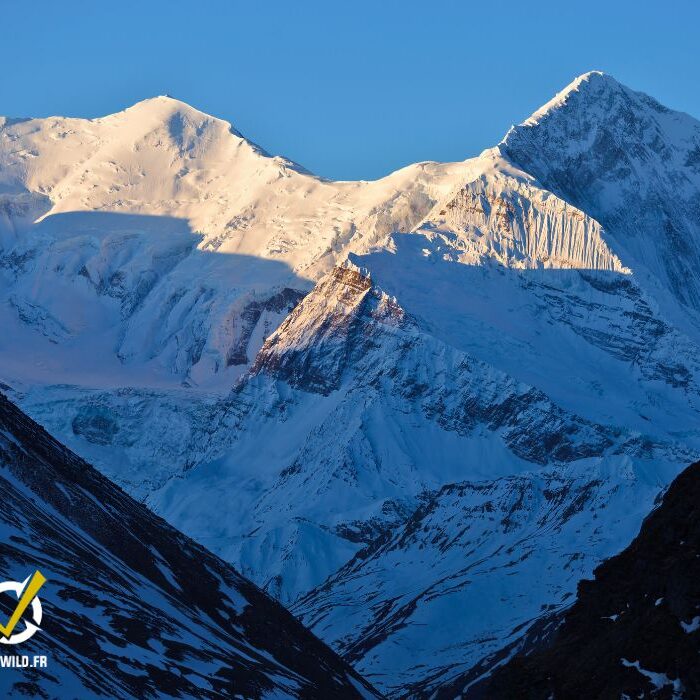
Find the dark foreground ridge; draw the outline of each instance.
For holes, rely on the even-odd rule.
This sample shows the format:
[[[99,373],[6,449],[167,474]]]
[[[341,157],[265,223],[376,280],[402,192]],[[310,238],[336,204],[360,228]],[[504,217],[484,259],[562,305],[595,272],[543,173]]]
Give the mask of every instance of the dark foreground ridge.
[[[566,614],[563,624],[553,636],[547,648],[515,657],[483,684],[471,688],[466,697],[499,700],[508,698],[565,700],[639,698],[700,698],[700,465],[699,461],[686,469],[671,485],[659,506],[646,519],[638,536],[625,551],[601,564],[595,571],[595,580],[580,582],[577,601]]]
[[[229,566],[168,525],[55,440],[0,394],[0,580],[23,581],[38,569],[48,579],[38,594],[44,611],[39,631],[25,643],[0,646],[0,656],[47,656],[47,668],[0,668],[0,697],[73,698],[139,698],[186,697],[209,698],[377,698],[378,694],[332,651],[303,627],[290,613]],[[10,592],[0,593],[0,622],[5,626],[16,600]],[[33,619],[30,608],[16,627],[18,633]]]

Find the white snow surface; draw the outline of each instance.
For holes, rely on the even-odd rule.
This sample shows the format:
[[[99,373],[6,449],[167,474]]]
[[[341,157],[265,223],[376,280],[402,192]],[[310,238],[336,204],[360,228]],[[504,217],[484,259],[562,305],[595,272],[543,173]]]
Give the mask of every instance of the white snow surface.
[[[374,182],[328,182],[246,141],[231,125],[169,98],[155,98],[103,119],[0,120],[0,323],[0,378],[27,412],[133,494],[283,600],[319,635],[343,651],[372,682],[392,695],[432,692],[517,640],[540,617],[565,605],[598,562],[628,545],[658,493],[700,452],[700,274],[700,124],[594,71],[579,78],[493,148],[459,164],[418,163]]]
[[[635,668],[642,675],[649,680],[656,690],[661,690],[669,685],[672,686],[672,698],[680,698],[684,697],[684,690],[679,679],[671,679],[665,674],[652,671],[642,668],[639,661],[631,662],[623,658],[621,661],[622,665],[629,668]]]
[[[687,634],[691,634],[696,631],[700,629],[700,616],[696,616],[688,623],[681,621],[681,626]]]

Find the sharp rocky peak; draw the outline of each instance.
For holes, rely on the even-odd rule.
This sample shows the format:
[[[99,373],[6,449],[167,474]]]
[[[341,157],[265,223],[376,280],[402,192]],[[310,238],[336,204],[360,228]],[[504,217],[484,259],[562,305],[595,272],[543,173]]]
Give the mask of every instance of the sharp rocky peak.
[[[524,121],[522,125],[534,126],[548,115],[558,110],[576,103],[595,105],[604,95],[621,95],[632,92],[613,77],[600,71],[589,71],[577,77],[562,90]]]
[[[629,89],[609,76],[599,73],[589,73],[579,78],[522,124],[511,128],[498,147],[502,155],[535,178],[546,188],[596,219],[607,232],[612,248],[651,290],[669,289],[675,298],[691,308],[700,308],[700,283],[695,272],[699,263],[698,192],[700,185],[700,122],[686,114],[668,109],[646,94]]]

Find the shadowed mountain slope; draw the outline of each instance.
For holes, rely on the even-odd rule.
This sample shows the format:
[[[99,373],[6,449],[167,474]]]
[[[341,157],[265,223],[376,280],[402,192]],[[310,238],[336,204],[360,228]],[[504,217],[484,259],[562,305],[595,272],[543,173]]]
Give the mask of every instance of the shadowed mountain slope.
[[[516,656],[481,687],[477,686],[465,697],[505,700],[510,698],[568,700],[583,698],[698,698],[700,693],[700,462],[689,467],[672,483],[660,504],[646,519],[639,534],[628,548],[596,568],[594,579],[580,582],[577,601],[563,616],[563,623],[550,640],[548,647]],[[443,697],[455,697],[446,692]]]
[[[37,569],[48,579],[39,593],[43,606],[41,629],[26,643],[1,648],[4,653],[48,656],[47,669],[0,669],[1,696],[145,698],[180,697],[217,698],[366,698],[379,697],[357,674],[279,605],[233,569],[165,523],[52,438],[0,394],[0,488],[4,504],[0,513],[0,567],[5,578],[22,581]],[[3,621],[11,611],[12,597],[7,592],[0,596]]]

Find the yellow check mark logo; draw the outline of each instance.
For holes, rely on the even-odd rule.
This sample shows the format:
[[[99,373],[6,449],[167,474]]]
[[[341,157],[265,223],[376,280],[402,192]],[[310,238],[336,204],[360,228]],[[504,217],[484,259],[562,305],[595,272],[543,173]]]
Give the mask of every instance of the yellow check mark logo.
[[[0,634],[7,639],[11,637],[14,630],[28,606],[30,605],[40,589],[47,580],[38,569],[32,576],[19,598],[17,605],[6,625],[0,624]]]

